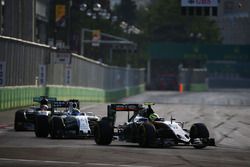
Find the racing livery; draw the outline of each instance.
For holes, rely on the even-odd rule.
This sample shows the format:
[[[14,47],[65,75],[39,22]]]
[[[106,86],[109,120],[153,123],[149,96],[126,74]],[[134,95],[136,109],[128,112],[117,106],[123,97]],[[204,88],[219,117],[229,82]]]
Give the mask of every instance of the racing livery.
[[[162,118],[159,118],[153,121],[151,121],[146,117],[148,109],[152,104],[147,104],[148,108],[147,108],[140,104],[112,104],[108,106],[107,117],[104,117],[96,124],[94,133],[95,141],[98,145],[109,145],[115,137],[121,141],[123,141],[135,143],[139,143],[139,146],[144,147],[166,147],[180,145],[192,146],[195,148],[199,149],[203,148],[207,146],[214,146],[215,144],[214,139],[209,138],[209,132],[206,126],[202,123],[196,123],[191,126],[190,130],[184,129],[184,123],[176,122],[172,117],[170,121],[166,121]],[[123,112],[128,111],[128,121],[121,125],[115,126],[116,116],[116,112]],[[130,112],[134,112],[132,116],[130,116]]]
[[[14,129],[17,131],[33,131],[34,129],[35,119],[38,114],[40,114],[41,109],[41,105],[47,105],[52,102],[57,100],[55,99],[57,98],[49,98],[45,96],[41,96],[39,97],[35,97],[33,98],[33,102],[36,102],[40,104],[40,106],[32,106],[26,109],[17,110],[15,113],[14,124]],[[50,108],[46,109],[49,111],[52,109]]]
[[[52,103],[52,106],[51,115],[45,112],[43,116],[41,113],[36,119],[35,128],[35,133],[37,137],[48,137],[49,134],[51,138],[76,138],[80,137],[93,136],[92,133],[94,125],[99,119],[100,118],[96,116],[92,113],[88,113],[80,112],[79,107],[79,101],[77,100],[70,100],[68,101],[56,101]],[[65,108],[62,110],[57,110],[60,108]]]

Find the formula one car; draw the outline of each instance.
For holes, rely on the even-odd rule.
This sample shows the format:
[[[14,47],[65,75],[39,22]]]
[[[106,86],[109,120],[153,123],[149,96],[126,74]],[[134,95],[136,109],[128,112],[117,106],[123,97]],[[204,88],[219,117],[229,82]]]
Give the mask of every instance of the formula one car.
[[[99,119],[99,117],[98,117],[92,113],[88,113],[80,112],[79,107],[79,101],[77,100],[70,100],[68,101],[54,101],[52,104],[51,116],[46,111],[44,115],[40,114],[40,115],[36,117],[35,129],[35,133],[37,137],[48,137],[49,134],[52,139],[65,138],[73,138],[88,137],[93,136],[92,132],[95,124]],[[62,110],[57,110],[60,108],[65,108]]]
[[[199,149],[203,148],[207,146],[214,146],[215,144],[214,139],[209,139],[209,132],[206,126],[202,123],[196,123],[191,126],[190,130],[183,129],[184,123],[176,122],[172,117],[170,121],[166,121],[162,118],[159,118],[154,121],[150,121],[146,116],[147,109],[150,108],[152,104],[147,104],[148,108],[147,108],[140,104],[112,104],[108,106],[107,117],[103,117],[96,125],[94,130],[94,134],[95,142],[99,145],[109,145],[115,137],[121,141],[124,141],[134,143],[139,143],[139,146],[144,147],[165,147],[181,145],[192,146],[195,148]],[[116,116],[116,112],[123,112],[128,111],[128,121],[121,125],[115,126]],[[134,113],[130,116],[130,112]]]
[[[14,125],[14,129],[17,131],[33,131],[34,129],[35,117],[38,115],[42,105],[47,105],[54,101],[56,101],[56,98],[50,98],[45,96],[41,96],[39,97],[35,97],[33,98],[33,102],[36,102],[40,104],[40,106],[32,106],[26,109],[17,110],[15,113]],[[51,109],[49,108],[46,110],[50,111]]]

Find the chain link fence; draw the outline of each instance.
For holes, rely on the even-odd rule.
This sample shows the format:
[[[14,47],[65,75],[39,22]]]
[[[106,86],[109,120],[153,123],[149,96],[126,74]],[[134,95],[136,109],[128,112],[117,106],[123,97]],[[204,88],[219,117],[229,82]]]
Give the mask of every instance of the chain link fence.
[[[136,86],[144,84],[144,79],[145,69],[123,68],[110,66],[85,58],[82,56],[58,50],[48,46],[3,36],[0,36],[0,86],[30,86],[35,85],[39,86],[54,85],[59,85],[79,87],[85,87],[98,88],[106,90],[121,89],[123,88]]]

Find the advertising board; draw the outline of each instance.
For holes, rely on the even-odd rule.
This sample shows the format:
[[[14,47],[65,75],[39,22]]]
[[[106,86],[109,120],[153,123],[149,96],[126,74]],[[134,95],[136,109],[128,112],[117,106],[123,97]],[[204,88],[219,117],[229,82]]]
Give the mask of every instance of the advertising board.
[[[184,7],[217,7],[218,5],[218,0],[181,0],[181,6]]]

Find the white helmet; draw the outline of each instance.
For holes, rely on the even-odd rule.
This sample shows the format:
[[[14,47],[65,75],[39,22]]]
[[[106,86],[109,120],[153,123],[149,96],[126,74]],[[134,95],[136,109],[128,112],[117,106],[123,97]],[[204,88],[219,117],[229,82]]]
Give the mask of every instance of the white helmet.
[[[41,107],[41,110],[46,110],[44,111],[48,110],[48,105],[41,105],[40,109]]]

